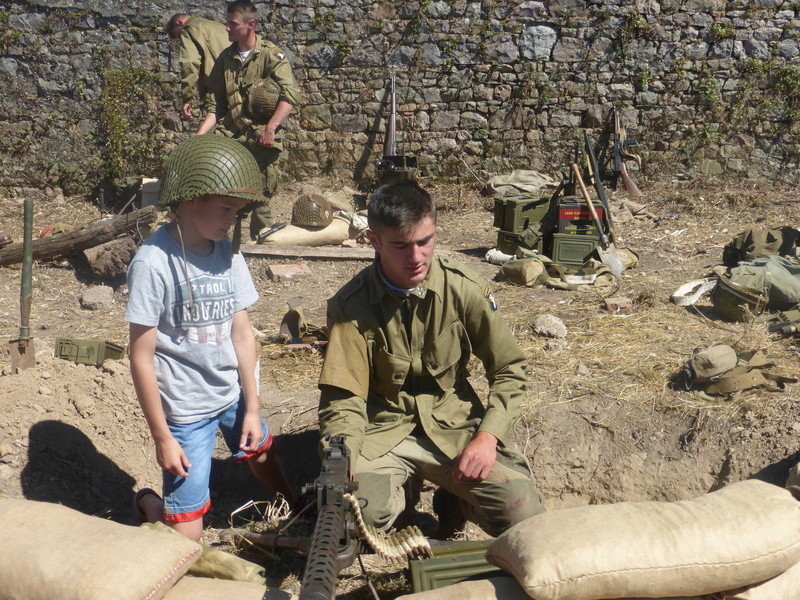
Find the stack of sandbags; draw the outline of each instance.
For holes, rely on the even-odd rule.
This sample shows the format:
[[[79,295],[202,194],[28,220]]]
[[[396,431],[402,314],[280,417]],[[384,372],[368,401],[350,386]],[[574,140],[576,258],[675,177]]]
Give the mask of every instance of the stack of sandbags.
[[[17,499],[1,499],[0,504],[0,521],[4,534],[0,549],[0,597],[4,600],[158,600],[162,598],[166,600],[289,600],[290,594],[279,590],[269,590],[256,583],[184,576],[202,554],[202,545],[183,536],[150,529],[133,527],[86,515],[61,505]]]
[[[494,541],[487,552],[487,560],[514,576],[519,589],[504,579],[464,583],[407,597],[424,600],[513,599],[528,597],[538,600],[593,600],[625,598],[704,598],[712,594],[720,600],[800,600],[800,505],[789,490],[756,480],[747,480],[692,500],[673,502],[634,502],[588,506],[539,514],[515,526]]]

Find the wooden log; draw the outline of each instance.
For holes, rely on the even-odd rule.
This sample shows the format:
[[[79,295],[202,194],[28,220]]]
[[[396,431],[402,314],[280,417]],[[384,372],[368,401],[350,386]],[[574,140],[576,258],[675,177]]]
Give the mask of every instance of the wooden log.
[[[316,246],[302,246],[242,244],[240,250],[243,255],[294,258],[332,259],[351,260],[373,260],[375,256],[373,248],[356,248]]]
[[[55,234],[33,241],[33,260],[49,259],[65,255],[71,255],[112,240],[125,233],[133,230],[140,226],[145,226],[155,222],[158,217],[158,211],[153,205],[143,209],[122,215],[103,219],[69,232],[59,234]],[[21,262],[22,258],[22,242],[8,246],[0,250],[0,267]]]

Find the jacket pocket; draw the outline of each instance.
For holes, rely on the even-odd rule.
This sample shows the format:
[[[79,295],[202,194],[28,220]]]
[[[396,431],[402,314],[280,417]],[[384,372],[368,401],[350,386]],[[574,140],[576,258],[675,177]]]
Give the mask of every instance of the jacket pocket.
[[[443,392],[453,388],[459,376],[466,377],[466,368],[471,352],[471,346],[465,329],[461,321],[454,321],[442,331],[424,351],[421,358],[426,369],[436,380]]]
[[[404,383],[410,367],[410,358],[396,355],[388,352],[384,341],[376,338],[371,342],[371,359],[373,368],[371,375],[371,390],[385,397],[395,397]]]

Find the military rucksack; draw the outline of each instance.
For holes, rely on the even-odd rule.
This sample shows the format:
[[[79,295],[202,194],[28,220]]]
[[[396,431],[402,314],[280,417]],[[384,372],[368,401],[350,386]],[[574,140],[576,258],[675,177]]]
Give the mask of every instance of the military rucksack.
[[[736,267],[740,261],[751,261],[755,259],[774,255],[787,256],[794,254],[794,249],[800,240],[800,231],[787,226],[771,229],[750,229],[742,232],[735,236],[723,249],[723,263],[729,267]]]
[[[767,310],[771,311],[786,310],[792,308],[800,303],[800,266],[786,258],[778,256],[771,256],[748,261],[743,261],[727,274],[718,276],[717,284],[711,292],[711,300],[717,313],[728,321],[745,321],[752,315],[756,315]]]

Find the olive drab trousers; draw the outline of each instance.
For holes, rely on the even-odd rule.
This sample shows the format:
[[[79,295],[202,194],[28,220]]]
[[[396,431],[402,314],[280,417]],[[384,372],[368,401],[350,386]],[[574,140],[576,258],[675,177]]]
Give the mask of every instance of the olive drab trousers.
[[[495,537],[517,523],[544,511],[542,496],[537,490],[526,460],[519,454],[505,448],[498,448],[498,458],[486,479],[479,482],[462,482],[451,479],[454,461],[443,453],[424,435],[411,434],[388,453],[370,461],[360,456],[354,467],[354,479],[359,485],[356,495],[362,500],[364,518],[366,522],[384,530],[388,529],[405,508],[404,482],[413,477],[428,480],[458,497],[465,517],[481,526],[489,534]]]

